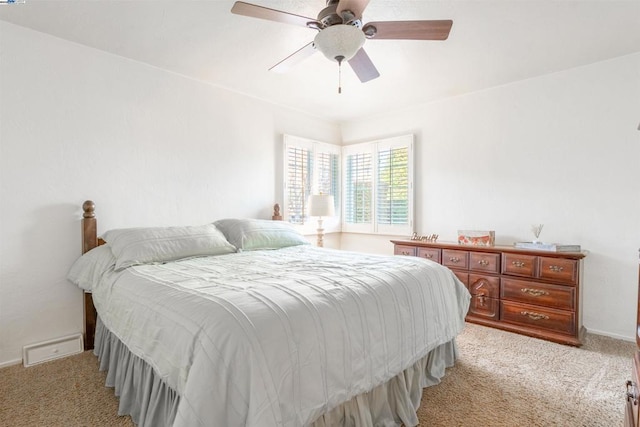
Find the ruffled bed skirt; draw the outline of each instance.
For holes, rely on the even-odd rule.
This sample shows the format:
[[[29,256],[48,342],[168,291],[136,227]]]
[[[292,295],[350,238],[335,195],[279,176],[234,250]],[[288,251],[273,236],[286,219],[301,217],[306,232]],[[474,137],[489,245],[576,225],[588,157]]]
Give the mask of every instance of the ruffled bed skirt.
[[[106,386],[115,388],[115,395],[119,397],[119,415],[130,415],[134,423],[141,427],[150,426],[156,427],[165,426],[171,426],[175,418],[180,399],[179,395],[159,378],[155,374],[152,367],[136,356],[113,334],[104,326],[98,316],[97,320],[94,347],[94,354],[98,356],[100,371],[107,371]]]
[[[370,392],[359,395],[324,414],[313,423],[312,427],[358,426],[395,427],[399,425],[414,426],[418,424],[416,412],[419,406],[423,388],[437,384],[444,375],[447,367],[453,366],[456,358],[456,348],[455,341],[451,341],[434,349],[426,356],[386,383],[375,388]],[[138,426],[145,427],[172,426],[181,397],[156,376],[152,368],[141,359],[131,353],[123,343],[103,325],[98,316],[96,328],[94,353],[98,356],[101,371],[107,370],[106,386],[114,388],[119,400],[119,415],[129,415]]]

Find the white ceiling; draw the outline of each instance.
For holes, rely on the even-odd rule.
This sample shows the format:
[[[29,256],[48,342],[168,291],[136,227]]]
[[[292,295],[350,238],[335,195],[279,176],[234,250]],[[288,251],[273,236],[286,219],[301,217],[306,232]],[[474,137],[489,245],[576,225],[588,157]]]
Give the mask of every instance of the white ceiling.
[[[346,121],[559,71],[640,51],[640,0],[537,0],[407,1],[371,0],[362,21],[452,19],[454,23],[448,41],[367,40],[364,47],[381,74],[379,78],[362,85],[348,65],[342,69],[343,94],[337,94],[338,66],[316,53],[285,74],[270,72],[269,68],[312,40],[316,32],[310,29],[231,14],[232,0],[27,0],[25,4],[0,6],[0,19],[141,62],[334,121]],[[325,0],[247,0],[256,4],[314,18],[325,5]]]

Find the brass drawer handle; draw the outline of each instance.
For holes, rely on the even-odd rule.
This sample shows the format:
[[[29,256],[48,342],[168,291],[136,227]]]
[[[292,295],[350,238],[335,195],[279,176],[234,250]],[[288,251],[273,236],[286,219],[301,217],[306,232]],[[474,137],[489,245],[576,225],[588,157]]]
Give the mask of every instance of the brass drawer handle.
[[[561,266],[550,265],[548,269],[554,272],[561,272],[563,271],[563,267]]]
[[[524,316],[526,316],[533,320],[548,320],[549,316],[540,313],[524,311],[521,311],[520,314]]]
[[[478,261],[478,264],[484,266],[485,266],[489,265],[489,261],[482,259]]]
[[[450,257],[449,260],[451,262],[456,263],[460,262],[460,258],[456,257]]]
[[[425,256],[423,257],[431,259],[433,258],[433,254],[428,253],[423,255]]]
[[[512,265],[518,268],[524,267],[525,266],[525,262],[519,261],[512,261]]]
[[[409,255],[412,253],[409,251],[401,251],[401,255]]]
[[[532,288],[523,288],[522,287],[521,292],[529,294],[533,296],[548,296],[549,292],[543,290]]]

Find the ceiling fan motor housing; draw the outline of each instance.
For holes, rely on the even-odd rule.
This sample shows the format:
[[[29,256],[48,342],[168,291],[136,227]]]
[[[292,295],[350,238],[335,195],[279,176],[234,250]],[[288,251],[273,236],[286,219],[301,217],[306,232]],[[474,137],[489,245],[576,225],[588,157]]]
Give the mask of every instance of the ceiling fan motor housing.
[[[334,25],[345,24],[353,25],[359,28],[362,26],[361,20],[356,18],[355,14],[349,10],[343,10],[338,15],[337,8],[340,0],[327,0],[327,6],[318,13],[317,21],[321,23],[322,28],[326,28]]]
[[[334,25],[343,23],[342,18],[336,13],[337,2],[330,4],[319,12],[317,19],[321,23],[324,28]]]

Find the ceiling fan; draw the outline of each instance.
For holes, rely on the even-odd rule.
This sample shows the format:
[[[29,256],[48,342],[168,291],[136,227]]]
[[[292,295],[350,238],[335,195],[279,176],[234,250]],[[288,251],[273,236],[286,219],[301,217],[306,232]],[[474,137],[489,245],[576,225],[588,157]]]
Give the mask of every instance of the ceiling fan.
[[[316,19],[273,9],[240,1],[236,1],[230,12],[235,14],[301,26],[319,31],[314,40],[275,65],[270,70],[280,72],[284,72],[319,50],[329,59],[340,64],[346,60],[362,83],[378,78],[380,74],[362,46],[366,39],[443,40],[447,39],[453,24],[452,20],[385,21],[362,23],[362,14],[370,0],[327,0],[325,8],[320,11]]]

